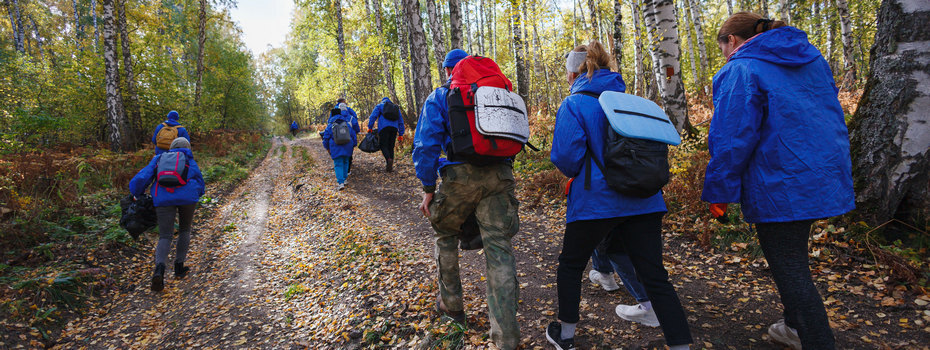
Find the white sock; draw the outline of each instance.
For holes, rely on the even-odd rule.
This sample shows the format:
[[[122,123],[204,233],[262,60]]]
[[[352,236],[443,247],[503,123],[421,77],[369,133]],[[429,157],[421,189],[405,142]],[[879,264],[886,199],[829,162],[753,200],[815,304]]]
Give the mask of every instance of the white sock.
[[[679,345],[669,346],[669,350],[688,350],[690,349],[690,345],[688,344],[681,344],[683,345]]]
[[[652,308],[651,301],[648,301],[640,303],[640,308],[643,310],[647,311],[651,309]]]
[[[563,339],[570,339],[574,338],[577,323],[569,323],[561,322],[561,332],[560,337]]]

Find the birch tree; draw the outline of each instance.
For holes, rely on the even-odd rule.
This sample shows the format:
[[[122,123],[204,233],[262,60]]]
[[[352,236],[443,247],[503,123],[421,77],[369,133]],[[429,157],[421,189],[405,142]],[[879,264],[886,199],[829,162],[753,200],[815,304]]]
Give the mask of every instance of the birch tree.
[[[196,77],[194,103],[195,108],[199,106],[202,90],[202,81],[204,66],[203,62],[204,50],[206,40],[207,0],[199,0],[198,23],[198,43]]]
[[[847,0],[835,0],[836,9],[840,19],[841,36],[843,47],[844,69],[845,74],[842,83],[843,87],[847,89],[851,89],[855,83],[856,77],[856,66],[853,60],[854,50],[853,43],[852,28]]]
[[[24,43],[25,37],[23,25],[21,8],[18,0],[7,0],[5,4],[7,8],[8,15],[10,19],[11,26],[15,49],[20,52],[25,52],[25,45]]]
[[[792,23],[791,19],[790,8],[790,0],[779,0],[779,9],[781,20],[790,25]]]
[[[406,16],[410,31],[411,45],[411,60],[412,68],[415,111],[415,115],[409,116],[407,122],[411,125],[415,125],[417,117],[422,105],[432,90],[427,45],[420,8],[418,0],[404,0],[404,12]]]
[[[94,29],[94,42],[95,48],[99,48],[99,38],[98,19],[96,10],[97,6],[97,0],[90,0],[90,7],[92,12],[92,16],[93,22],[92,22]]]
[[[528,93],[529,87],[524,53],[523,42],[521,35],[521,21],[519,0],[510,0],[511,24],[513,39],[513,45],[517,77],[517,92],[526,102],[528,99]]]
[[[930,123],[930,115],[926,112],[930,103],[930,72],[927,65],[930,60],[930,33],[926,29],[926,21],[930,16],[930,4],[924,0],[884,0],[879,9],[875,39],[871,52],[869,77],[857,111],[850,126],[853,170],[857,196],[857,207],[871,225],[877,225],[893,218],[911,219],[930,215]]]
[[[125,116],[121,114],[122,108],[122,101],[119,83],[119,71],[117,57],[116,37],[113,14],[114,10],[114,0],[103,0],[104,42],[104,59],[105,71],[107,127],[110,144],[110,149],[115,152],[122,151],[126,145],[124,144],[125,120]]]
[[[449,4],[450,37],[450,49],[459,49],[463,48],[462,41],[462,23],[461,0],[448,0]]]
[[[614,13],[615,15],[613,23],[613,54],[616,61],[618,70],[621,70],[623,63],[623,31],[624,29],[622,23],[622,2],[619,0],[614,0]]]
[[[384,49],[381,53],[382,73],[389,92],[391,96],[392,101],[399,102],[398,96],[394,84],[392,71],[389,62],[388,55],[390,51]],[[384,38],[382,18],[382,5],[381,0],[373,0],[373,5],[375,12],[375,19],[377,32],[380,46],[382,47],[386,47]]]
[[[680,45],[678,35],[678,22],[674,3],[670,0],[645,0],[646,7],[645,14],[652,39],[654,65],[657,69],[655,73],[658,84],[658,89],[663,101],[663,108],[676,128],[681,133],[690,133],[692,128],[688,116],[687,103],[684,87],[681,76],[680,61]]]
[[[596,0],[587,0],[589,10],[590,18],[590,23],[591,39],[598,39],[599,35],[597,13]]]
[[[442,22],[440,16],[437,12],[437,8],[435,0],[426,0],[429,23],[432,39],[434,56],[436,60],[438,76],[441,81],[444,74],[442,64],[446,51],[444,43],[444,39]]]
[[[403,74],[404,82],[405,98],[407,109],[407,114],[411,114],[416,107],[414,100],[413,80],[411,72],[412,66],[409,59],[410,53],[409,35],[410,31],[408,28],[409,22],[406,20],[402,0],[394,0],[395,8],[395,17],[398,39],[398,43],[400,47],[400,56],[401,60],[400,65]]]
[[[131,42],[128,32],[126,14],[126,0],[119,0],[118,7],[118,26],[120,34],[120,40],[122,52],[124,74],[126,90],[129,100],[127,108],[128,116],[131,127],[131,135],[134,144],[138,139],[138,133],[142,127],[142,120],[140,106],[135,84],[135,79],[132,65]]]
[[[687,0],[688,11],[691,17],[697,42],[697,47],[700,60],[700,68],[697,81],[697,85],[705,94],[710,95],[709,88],[707,81],[707,72],[709,68],[705,37],[704,28],[703,13],[701,5],[701,0]]]
[[[341,0],[334,0],[335,8],[335,12],[337,20],[337,41],[339,53],[340,75],[342,78],[342,87],[340,93],[340,97],[346,97],[346,88],[345,65],[345,49],[346,51],[344,33],[343,20],[342,5]]]

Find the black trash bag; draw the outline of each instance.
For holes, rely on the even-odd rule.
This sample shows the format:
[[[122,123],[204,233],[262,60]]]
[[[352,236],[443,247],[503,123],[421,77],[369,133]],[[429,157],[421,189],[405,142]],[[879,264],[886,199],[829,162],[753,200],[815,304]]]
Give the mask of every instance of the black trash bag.
[[[136,239],[144,232],[156,226],[157,226],[157,216],[152,197],[148,194],[144,194],[134,201],[132,195],[125,196],[120,202],[122,213],[119,223],[122,228],[126,229],[132,238]]]
[[[460,243],[460,249],[465,250],[477,250],[483,248],[483,242],[481,238],[480,230],[475,213],[472,213],[466,220],[461,227],[461,231],[458,236]]]
[[[380,151],[380,142],[378,134],[373,132],[369,132],[363,139],[359,144],[358,148],[364,152],[368,153],[372,153]]]

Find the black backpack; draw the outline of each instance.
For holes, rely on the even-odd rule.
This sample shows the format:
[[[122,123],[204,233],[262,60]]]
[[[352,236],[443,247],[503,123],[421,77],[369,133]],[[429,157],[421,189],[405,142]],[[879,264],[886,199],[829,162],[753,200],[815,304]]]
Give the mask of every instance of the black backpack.
[[[137,239],[140,234],[156,226],[157,226],[157,216],[152,197],[148,194],[144,194],[134,201],[133,196],[129,195],[125,197],[120,201],[121,213],[121,217],[118,224],[127,231],[133,239]]]
[[[382,114],[384,118],[390,121],[395,121],[399,120],[401,115],[399,106],[395,104],[390,101],[386,101],[384,105],[382,110]]]
[[[621,194],[638,198],[648,198],[658,193],[669,182],[670,174],[670,167],[668,161],[668,144],[657,141],[624,137],[608,126],[608,138],[604,152],[604,164],[594,157],[590,147],[586,153],[586,164],[584,186],[586,190],[590,190],[591,166],[592,160],[602,173],[609,187]],[[598,94],[583,92],[578,93],[597,98]]]
[[[336,145],[343,145],[347,144],[351,142],[351,129],[347,120],[336,120],[333,125],[332,130],[333,139]]]

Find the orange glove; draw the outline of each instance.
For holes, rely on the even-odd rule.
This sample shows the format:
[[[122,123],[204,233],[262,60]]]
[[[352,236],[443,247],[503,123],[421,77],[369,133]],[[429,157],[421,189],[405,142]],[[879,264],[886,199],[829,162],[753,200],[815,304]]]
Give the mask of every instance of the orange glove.
[[[373,130],[369,128],[368,131],[368,133],[372,133],[373,131]]]
[[[712,215],[718,222],[723,223],[727,223],[730,221],[726,215],[727,209],[727,203],[716,203],[714,204],[710,204],[709,208]]]
[[[403,141],[404,137],[403,139],[403,136],[398,136],[398,141]]]
[[[564,193],[565,196],[568,196],[570,192],[571,185],[575,178],[569,178],[565,186]]]

